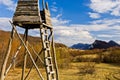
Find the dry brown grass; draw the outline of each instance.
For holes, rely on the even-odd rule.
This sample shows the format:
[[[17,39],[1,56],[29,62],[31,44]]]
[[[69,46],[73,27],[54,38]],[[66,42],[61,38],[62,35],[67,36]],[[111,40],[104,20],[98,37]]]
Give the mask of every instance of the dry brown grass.
[[[68,70],[64,69],[60,69],[59,72],[60,72],[59,74],[60,80],[89,80],[87,79],[92,80],[120,80],[120,65],[116,64],[106,64],[100,63],[102,64],[96,64],[96,68],[95,66],[96,70],[95,73],[91,74],[83,74],[79,73],[79,71],[78,67],[82,66],[82,65],[86,64],[85,62],[83,63],[73,63],[71,64],[71,68],[67,69]],[[21,73],[21,69],[20,69],[16,68],[18,69],[13,70],[15,71],[11,70],[6,79],[7,80],[20,80]],[[30,77],[26,80],[39,80],[39,78],[35,69],[34,69],[30,75]],[[45,78],[45,71],[42,69],[40,69],[42,73],[44,76]],[[28,71],[27,69],[26,72]]]

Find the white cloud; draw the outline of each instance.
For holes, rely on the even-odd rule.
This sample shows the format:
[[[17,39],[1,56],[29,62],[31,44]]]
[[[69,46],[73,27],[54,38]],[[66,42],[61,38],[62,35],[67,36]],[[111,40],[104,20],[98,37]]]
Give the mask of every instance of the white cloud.
[[[111,35],[101,34],[96,36],[99,36],[97,37],[108,38],[112,38],[114,36]]]
[[[120,40],[116,42],[118,43],[119,44],[120,44]]]
[[[55,36],[55,40],[56,42],[60,42],[65,44],[69,46],[70,46],[76,43],[81,43],[79,42],[84,43],[91,43],[95,40],[94,39],[91,34],[87,31],[81,30],[80,28],[78,29],[74,26],[71,27],[67,26],[56,26],[55,28],[54,26]]]
[[[79,24],[73,24],[69,26],[72,26],[77,27],[79,29],[89,31],[100,31],[104,30],[108,28],[108,26],[106,25],[100,24],[102,25],[94,24],[83,25]]]
[[[96,19],[101,17],[100,14],[96,13],[92,13],[90,12],[88,13],[90,17]]]
[[[100,13],[108,13],[115,16],[120,16],[120,0],[91,0],[91,4],[89,5],[92,10],[93,8],[93,11]]]
[[[111,25],[119,25],[120,23],[120,19],[116,19],[112,18],[114,19],[105,19],[97,20],[90,22],[93,24],[102,24],[110,26]]]
[[[120,3],[119,6],[118,6],[112,11],[111,15],[120,16]]]
[[[70,22],[70,20],[64,20],[60,18],[62,15],[63,14],[58,14],[57,16],[52,18],[52,22],[54,25],[55,26],[62,25],[66,24]]]
[[[59,15],[53,18],[52,19],[53,24],[55,33],[55,40],[56,42],[60,42],[65,44],[69,46],[71,46],[73,44],[82,42],[80,43],[90,43],[94,41],[94,39],[90,33],[88,33],[90,32],[80,27],[84,27],[83,26],[75,24],[76,25],[68,25],[68,26],[65,24],[69,23],[69,20],[63,20],[59,17],[61,16]]]
[[[0,29],[2,30],[6,30],[7,31],[11,30],[11,29],[10,25],[9,20],[11,20],[11,18],[1,17],[0,18]]]
[[[7,9],[10,10],[14,11],[16,6],[16,3],[12,0],[0,0],[0,4],[7,6]]]
[[[51,8],[51,9],[53,12],[57,12],[58,11],[58,7],[56,5],[58,4],[55,2],[53,2]]]

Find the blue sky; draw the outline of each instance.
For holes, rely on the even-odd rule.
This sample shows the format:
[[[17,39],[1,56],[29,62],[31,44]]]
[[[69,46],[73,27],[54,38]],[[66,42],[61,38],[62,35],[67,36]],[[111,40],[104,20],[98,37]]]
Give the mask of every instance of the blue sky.
[[[110,41],[108,40],[113,40],[119,43],[120,43],[120,0],[73,0],[45,0],[48,1],[51,14],[52,21],[54,29],[55,37],[55,41],[61,43],[63,43],[69,46],[70,46],[77,43],[90,43],[95,42],[93,41],[97,39],[101,40]],[[9,21],[12,17],[14,12],[17,0],[0,0],[0,29],[9,31],[11,30],[10,26]],[[34,30],[29,33],[31,35],[37,36],[39,32],[36,30]],[[21,32],[24,30],[20,29],[18,30]],[[40,6],[41,4],[41,0],[40,1]]]

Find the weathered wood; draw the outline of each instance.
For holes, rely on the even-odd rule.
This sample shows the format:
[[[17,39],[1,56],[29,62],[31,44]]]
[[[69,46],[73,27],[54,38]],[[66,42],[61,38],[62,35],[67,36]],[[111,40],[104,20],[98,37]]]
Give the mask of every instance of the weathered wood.
[[[52,26],[52,24],[50,16],[50,12],[48,10],[44,9],[45,10],[41,11],[41,15],[42,21],[48,25],[48,26]]]
[[[11,49],[11,46],[13,41],[15,30],[13,27],[11,34],[11,35],[8,46],[7,51],[5,55],[5,57],[3,61],[2,67],[1,70],[2,68],[1,73],[1,80],[4,80],[5,76],[6,76],[5,71],[6,71],[6,67],[10,53]]]
[[[17,11],[38,11],[38,7],[36,6],[31,6],[33,5],[29,6],[18,6],[16,10]],[[15,12],[15,14],[16,14],[16,13]]]
[[[43,52],[43,48],[39,53],[38,55],[37,53],[31,45],[29,43],[30,46],[33,50],[37,57],[36,56],[35,63],[39,60],[38,59],[43,63],[41,64],[45,65],[41,58],[38,56]],[[35,65],[32,65],[25,78],[23,79],[26,80],[32,70],[34,66]]]
[[[56,80],[59,80],[59,73],[57,63],[56,53],[54,41],[54,37],[53,30],[51,28],[51,32],[52,42],[52,46],[53,58],[53,63],[55,64],[54,68],[55,67],[56,76]]]
[[[40,25],[42,21],[41,20],[39,8],[38,3],[39,5],[38,0],[18,0],[18,4],[16,8],[16,10],[13,17],[13,24],[19,26],[20,27],[27,28],[29,28],[25,26],[29,23],[29,25],[31,24],[33,25],[28,27],[30,28],[35,28],[33,27],[38,28],[40,27],[35,25],[38,24]],[[33,26],[34,23],[35,26]]]
[[[43,50],[44,54],[44,64],[43,65],[45,66],[47,76],[47,80],[58,80],[58,72],[56,64],[55,50],[53,40],[53,38],[51,39],[49,38],[53,37],[52,25],[51,19],[50,15],[51,17],[48,7],[48,3],[46,3],[45,5],[44,0],[43,1],[43,9],[44,10],[40,11],[39,6],[39,0],[18,0],[18,4],[12,20],[13,20],[13,24],[12,22],[10,22],[17,35],[17,36],[21,42],[21,43],[24,47],[26,51],[25,52],[24,56],[24,60],[23,64],[24,63],[23,67],[21,80],[26,80],[26,79],[30,73],[33,67],[34,66],[41,80],[45,80],[44,79],[41,74],[39,69],[36,63],[39,58],[42,63],[43,63],[43,62],[40,57],[39,55]],[[33,47],[30,46],[37,57],[36,56],[36,60],[33,59],[33,57],[30,52],[28,48],[29,45],[27,40],[28,32],[29,29],[35,29],[33,28],[38,28],[40,29],[40,33],[42,40],[42,44],[43,48],[42,50],[38,55],[33,48]],[[13,60],[10,64],[10,65],[7,69],[7,71],[6,68],[7,61],[4,62],[3,67],[5,67],[2,72],[1,77],[2,75],[1,80],[4,80],[6,74],[7,74],[11,67],[14,62],[14,59]],[[31,66],[31,68],[27,75],[25,77],[25,70],[27,59],[27,54],[28,54],[33,64],[33,66]],[[16,25],[17,26],[24,28],[25,28],[26,35],[24,36],[26,36],[25,43],[24,41],[19,34],[16,29]],[[7,52],[8,52],[6,57],[8,57],[4,60],[8,60],[8,58],[10,53],[10,49],[12,48],[9,48]],[[18,50],[15,54],[14,58],[17,58],[16,57],[17,55],[19,51]],[[10,41],[10,43],[9,47],[11,47],[11,42],[13,41]],[[52,46],[50,45],[52,44]],[[52,48],[50,47],[54,47]],[[50,50],[52,49],[52,51]],[[53,53],[53,57],[52,55]],[[55,62],[55,66],[54,64]],[[6,70],[6,72],[4,71]],[[49,30],[51,31],[48,31]]]
[[[13,28],[14,28],[17,35],[21,42],[25,48],[27,52],[30,57],[31,60],[34,65],[36,70],[38,73],[39,77],[43,80],[44,80],[44,79],[41,74],[38,67],[37,66],[29,50],[25,44],[21,37],[17,31],[14,24],[11,22],[10,22]],[[4,79],[3,78],[3,80],[4,80]]]
[[[42,42],[43,47],[44,51],[43,50],[44,54],[44,62],[46,66],[45,67],[47,75],[47,80],[52,80],[56,79],[56,74],[52,72],[56,72],[54,70],[53,60],[51,54],[51,48],[49,38],[51,34],[52,33],[47,33],[49,32],[47,28],[46,27],[42,27],[41,26],[40,31]]]
[[[25,48],[24,57],[23,66],[22,71],[22,75],[21,80],[24,80],[25,72],[27,60],[27,50]],[[26,29],[25,32],[25,44],[27,48],[28,46],[28,29]]]
[[[7,75],[7,73],[9,72],[10,69],[10,70],[13,64],[14,64],[14,66],[15,66],[15,63],[14,63],[17,56],[22,46],[22,45],[19,46],[14,56],[13,56],[12,62],[10,64],[5,73]],[[14,68],[15,68],[15,67]]]

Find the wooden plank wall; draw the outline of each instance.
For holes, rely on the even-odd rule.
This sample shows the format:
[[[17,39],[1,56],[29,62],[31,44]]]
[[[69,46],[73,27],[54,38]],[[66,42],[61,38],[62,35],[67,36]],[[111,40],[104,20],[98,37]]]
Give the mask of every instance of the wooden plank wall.
[[[41,15],[43,22],[50,26],[52,26],[52,24],[50,14],[49,10],[45,9],[39,13],[41,13]]]
[[[38,0],[19,0],[18,3],[17,8],[16,6],[16,10],[13,17],[13,22],[15,23],[19,23],[17,24],[24,22],[30,22],[31,24],[36,22],[37,23],[41,21],[40,17],[40,13],[38,5]]]

